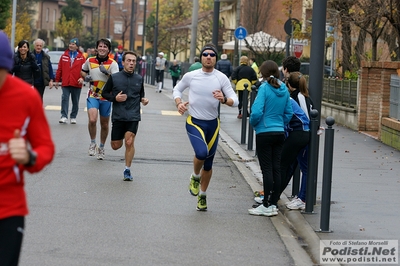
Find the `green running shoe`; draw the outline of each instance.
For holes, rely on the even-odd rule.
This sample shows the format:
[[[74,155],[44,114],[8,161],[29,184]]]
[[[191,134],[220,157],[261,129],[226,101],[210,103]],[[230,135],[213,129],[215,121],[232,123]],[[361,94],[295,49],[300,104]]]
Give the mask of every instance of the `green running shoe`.
[[[198,195],[199,191],[200,178],[197,178],[192,175],[190,181],[189,187],[189,191],[191,195],[196,196]]]
[[[202,195],[198,195],[198,198],[197,211],[207,211],[207,204],[206,195],[204,194]]]

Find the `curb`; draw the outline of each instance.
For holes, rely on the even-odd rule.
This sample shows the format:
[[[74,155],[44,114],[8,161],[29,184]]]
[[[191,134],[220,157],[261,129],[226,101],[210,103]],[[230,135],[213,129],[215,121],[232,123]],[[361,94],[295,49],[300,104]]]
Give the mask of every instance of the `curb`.
[[[284,203],[288,201],[288,199],[285,194],[282,194],[280,201],[283,204],[279,204],[279,215],[271,218],[271,221],[278,232],[294,261],[298,265],[319,265],[320,239],[315,231],[299,211],[293,211],[286,209]],[[258,191],[262,190],[262,176],[257,159],[248,155],[248,154],[243,148],[221,129],[220,130],[220,134],[221,140],[219,144],[229,156],[253,191]],[[337,263],[328,265],[341,265]]]

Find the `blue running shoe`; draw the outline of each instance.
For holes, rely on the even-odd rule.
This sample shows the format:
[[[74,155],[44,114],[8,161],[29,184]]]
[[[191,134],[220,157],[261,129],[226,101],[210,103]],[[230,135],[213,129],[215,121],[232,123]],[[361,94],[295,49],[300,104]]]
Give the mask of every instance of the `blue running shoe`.
[[[124,179],[122,180],[127,181],[132,181],[133,179],[133,177],[131,175],[130,169],[125,169],[124,172]]]

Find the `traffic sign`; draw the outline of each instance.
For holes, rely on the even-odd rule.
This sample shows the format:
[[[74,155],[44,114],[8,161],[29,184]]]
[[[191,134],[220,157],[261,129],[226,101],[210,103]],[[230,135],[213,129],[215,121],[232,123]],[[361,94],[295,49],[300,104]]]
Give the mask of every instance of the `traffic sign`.
[[[300,23],[298,19],[294,18],[290,18],[285,22],[284,27],[284,29],[287,34],[290,35],[292,34],[293,27],[294,25],[292,24],[298,24]]]
[[[234,35],[238,40],[242,40],[246,38],[247,34],[247,30],[244,27],[240,26],[239,27],[235,29]]]
[[[297,57],[295,58],[300,58],[303,52],[303,44],[295,44],[293,45],[294,51],[294,55]]]

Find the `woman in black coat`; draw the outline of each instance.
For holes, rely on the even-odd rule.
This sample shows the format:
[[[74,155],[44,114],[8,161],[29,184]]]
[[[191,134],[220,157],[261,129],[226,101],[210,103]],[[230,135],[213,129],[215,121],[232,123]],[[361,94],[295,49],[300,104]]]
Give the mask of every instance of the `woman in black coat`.
[[[29,42],[25,40],[18,42],[18,50],[14,56],[14,66],[11,72],[17,77],[25,81],[33,86],[34,82],[34,79],[40,76],[40,69],[36,62],[36,58],[29,50]]]

